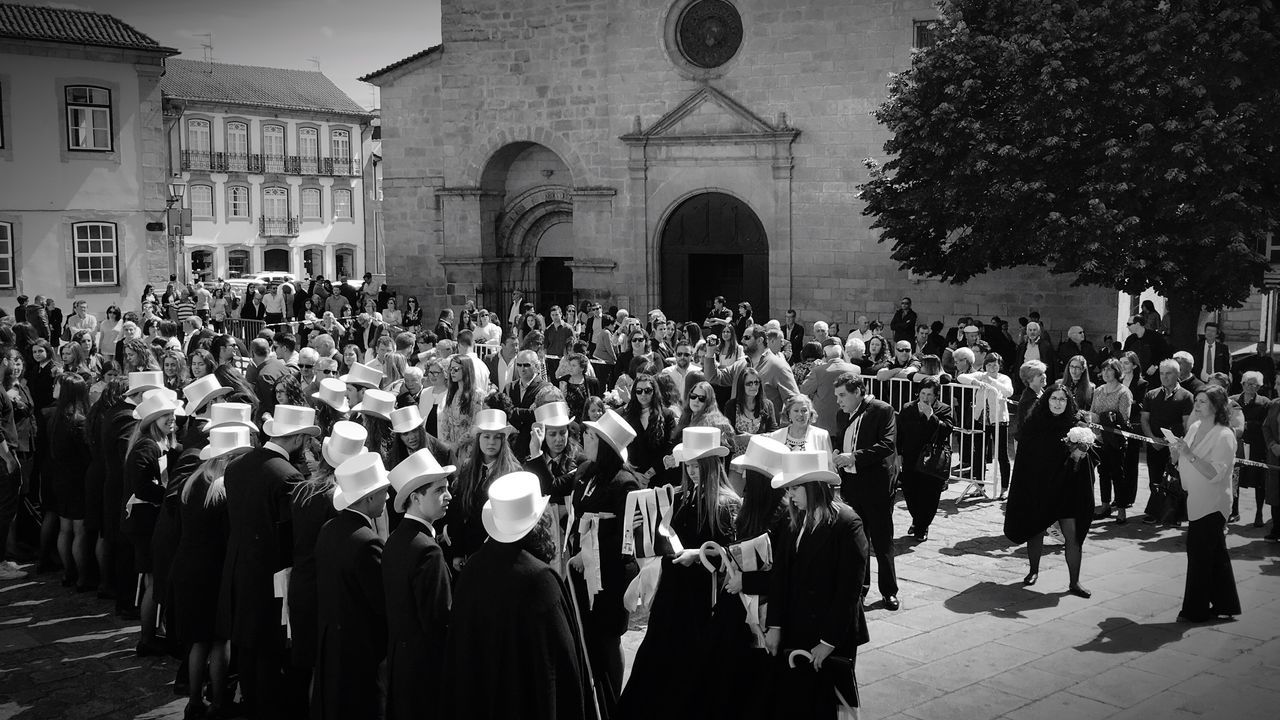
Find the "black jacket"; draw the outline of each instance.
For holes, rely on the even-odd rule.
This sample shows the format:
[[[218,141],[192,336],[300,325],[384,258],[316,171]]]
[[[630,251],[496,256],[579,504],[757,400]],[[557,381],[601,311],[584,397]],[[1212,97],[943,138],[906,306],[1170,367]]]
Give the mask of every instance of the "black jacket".
[[[887,484],[889,479],[889,463],[896,452],[896,421],[894,411],[887,403],[871,397],[865,397],[853,417],[842,410],[837,414],[837,431],[831,435],[833,450],[838,454],[852,452],[856,473],[841,469],[842,484],[841,494],[851,498],[857,489],[865,487],[870,483]],[[844,447],[846,431],[857,416],[864,415],[852,448]]]
[[[224,477],[228,515],[229,536],[219,604],[219,635],[243,647],[252,648],[264,643],[282,653],[284,636],[281,627],[281,602],[274,596],[273,574],[292,565],[291,488],[304,479],[298,470],[277,452],[264,447],[252,450],[229,464]]]
[[[380,681],[380,666],[387,653],[387,618],[382,575],[383,542],[367,517],[346,509],[324,525],[317,540],[316,555],[324,560],[317,565],[319,624],[319,650],[312,693],[313,716],[329,720],[371,720],[382,717],[383,691]]]
[[[387,720],[404,720],[421,716],[424,708],[423,698],[437,698],[440,690],[439,683],[443,670],[444,650],[451,600],[449,568],[439,544],[423,522],[405,517],[387,540],[382,561],[382,577],[387,616],[388,648]]]

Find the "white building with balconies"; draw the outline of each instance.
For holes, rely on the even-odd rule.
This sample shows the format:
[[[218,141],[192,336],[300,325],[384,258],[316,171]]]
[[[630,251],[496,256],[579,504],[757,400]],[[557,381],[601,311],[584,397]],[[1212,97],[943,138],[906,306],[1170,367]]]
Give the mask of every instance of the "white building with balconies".
[[[358,277],[365,272],[365,148],[373,117],[320,72],[172,59],[162,80],[172,174],[186,184],[184,204],[192,211],[192,233],[184,239],[182,253],[192,278],[233,278],[265,272],[291,272],[297,276]]]

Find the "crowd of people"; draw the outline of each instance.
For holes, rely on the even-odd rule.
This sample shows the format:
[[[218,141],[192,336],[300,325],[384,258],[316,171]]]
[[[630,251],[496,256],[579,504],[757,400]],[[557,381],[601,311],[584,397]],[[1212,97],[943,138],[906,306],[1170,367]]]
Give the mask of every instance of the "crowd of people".
[[[1082,547],[1093,522],[1127,522],[1143,454],[1154,482],[1176,477],[1185,497],[1170,518],[1189,520],[1186,622],[1241,613],[1222,531],[1238,519],[1238,488],[1257,491],[1256,527],[1280,502],[1275,471],[1235,463],[1237,457],[1276,464],[1280,453],[1280,380],[1264,354],[1234,363],[1212,323],[1196,348],[1174,352],[1150,316],[1134,315],[1124,344],[1097,352],[1076,326],[1056,346],[1035,312],[1013,333],[1002,319],[923,323],[905,297],[887,326],[864,317],[844,336],[824,320],[802,325],[794,311],[760,324],[745,301],[732,309],[718,296],[704,321],[676,322],[655,309],[642,317],[591,302],[539,310],[517,296],[505,314],[471,305],[441,312],[431,330],[415,298],[315,279],[236,296],[221,282],[145,291],[136,311],[111,306],[100,320],[78,299],[67,317],[44,296],[0,318],[0,454],[0,580],[26,577],[16,559],[62,575],[63,586],[114,602],[116,614],[141,622],[137,654],[179,658],[175,687],[188,694],[187,717],[412,718],[428,703],[444,717],[831,717],[857,714],[856,653],[869,636],[865,615],[874,564],[882,607],[897,611],[895,499],[905,499],[911,541],[925,543],[949,479],[981,476],[992,462],[1008,495],[1004,533],[1029,549],[1028,585],[1036,584],[1045,532],[1058,531],[1066,547],[1070,592],[1084,598]],[[648,607],[646,634],[624,688],[621,637],[636,606]],[[710,677],[671,683],[671,659],[705,658]]]

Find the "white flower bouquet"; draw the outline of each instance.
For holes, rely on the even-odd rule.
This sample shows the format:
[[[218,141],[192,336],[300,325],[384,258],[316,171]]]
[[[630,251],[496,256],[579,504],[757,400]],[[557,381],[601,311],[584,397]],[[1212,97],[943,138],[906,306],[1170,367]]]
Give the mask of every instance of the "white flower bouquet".
[[[1097,442],[1097,437],[1091,429],[1077,426],[1070,429],[1063,441],[1069,448],[1069,456],[1077,464],[1091,453]]]

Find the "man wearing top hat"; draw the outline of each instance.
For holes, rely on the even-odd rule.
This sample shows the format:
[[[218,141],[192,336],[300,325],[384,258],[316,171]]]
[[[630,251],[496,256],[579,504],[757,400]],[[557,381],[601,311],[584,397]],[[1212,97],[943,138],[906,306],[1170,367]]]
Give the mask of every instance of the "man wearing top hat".
[[[523,350],[517,354],[514,378],[505,390],[512,404],[510,422],[517,432],[513,448],[518,459],[522,461],[528,459],[529,442],[533,423],[535,419],[534,408],[544,404],[562,399],[558,390],[547,381],[539,376],[538,372],[541,362],[536,352],[529,350]]]
[[[316,543],[319,626],[318,655],[312,691],[312,717],[324,720],[370,720],[383,717],[383,698],[382,664],[387,654],[387,619],[382,576],[383,540],[375,529],[374,520],[383,515],[390,483],[380,455],[369,452],[344,462],[335,471],[336,488],[332,504],[340,512],[323,526]]]
[[[592,691],[587,682],[586,661],[568,588],[548,562],[554,555],[547,496],[542,496],[538,477],[520,470],[497,478],[489,488],[489,499],[483,506],[482,521],[489,538],[469,560],[455,586],[444,660],[442,717],[472,720],[585,720]]]
[[[228,466],[224,477],[229,535],[218,607],[220,635],[231,640],[250,717],[274,720],[285,715],[284,698],[285,631],[281,623],[281,602],[275,592],[274,575],[291,565],[291,489],[304,478],[291,461],[300,457],[307,438],[319,435],[313,408],[279,404],[272,418],[263,424],[263,433],[269,438],[262,446],[245,454]]]
[[[442,519],[451,499],[448,480],[456,468],[452,465],[440,466],[430,450],[422,449],[406,458],[391,471],[389,479],[396,492],[395,509],[405,517],[386,542],[382,563],[382,576],[388,624],[387,720],[407,720],[422,715],[422,698],[438,698],[451,596],[449,569],[432,524]]]

